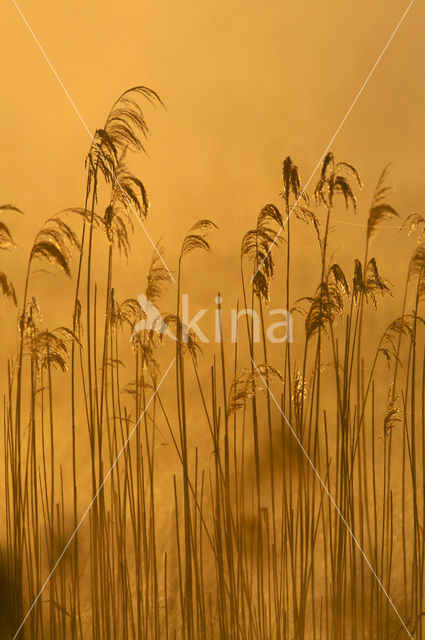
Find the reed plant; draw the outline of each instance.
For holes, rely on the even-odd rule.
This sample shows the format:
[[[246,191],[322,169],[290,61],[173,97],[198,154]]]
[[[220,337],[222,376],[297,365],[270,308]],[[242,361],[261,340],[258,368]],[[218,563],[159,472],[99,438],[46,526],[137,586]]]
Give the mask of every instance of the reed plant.
[[[425,219],[417,214],[402,218],[389,202],[388,169],[383,170],[364,218],[366,237],[353,265],[335,262],[332,253],[334,211],[362,217],[357,194],[362,185],[357,169],[327,153],[311,197],[303,190],[298,168],[288,156],[283,162],[279,197],[262,208],[253,227],[241,233],[240,294],[234,296],[238,309],[250,308],[260,317],[258,341],[254,313],[244,315],[235,343],[226,333],[220,293],[216,299],[219,339],[213,360],[203,354],[195,333],[185,327],[180,294],[190,289],[192,252],[210,250],[219,231],[211,220],[196,221],[182,240],[174,283],[162,260],[163,248],[157,244],[148,272],[144,299],[160,308],[164,291],[175,286],[177,306],[159,319],[167,331],[135,330],[147,311],[137,298],[121,299],[116,286],[122,261],[132,250],[132,228],[148,216],[149,202],[144,183],[129,169],[131,154],[144,153],[148,128],[143,110],[147,103],[162,104],[156,92],[137,86],[123,93],[114,104],[103,127],[95,132],[87,158],[83,205],[60,212],[44,222],[30,249],[23,286],[16,288],[2,271],[0,285],[5,304],[17,307],[17,353],[2,365],[4,373],[2,467],[4,480],[1,549],[1,637],[41,639],[291,640],[424,637],[425,497],[425,352],[423,306],[425,295]],[[406,269],[404,292],[393,291],[371,251],[382,222],[400,223],[402,233],[419,238]],[[73,280],[72,305],[61,326],[50,330],[34,295],[39,263]],[[317,253],[316,282],[309,295],[299,295],[296,269],[298,249],[292,238],[304,230],[314,235]],[[294,342],[270,343],[264,317],[275,295],[282,298],[295,319]],[[400,303],[400,315],[388,323],[384,304],[391,293]],[[0,220],[0,250],[14,247],[9,225]],[[371,343],[368,326],[380,327],[378,344]],[[10,204],[0,208],[4,216],[22,212]],[[164,439],[169,445],[166,457],[160,452]],[[66,441],[68,461],[60,457]]]

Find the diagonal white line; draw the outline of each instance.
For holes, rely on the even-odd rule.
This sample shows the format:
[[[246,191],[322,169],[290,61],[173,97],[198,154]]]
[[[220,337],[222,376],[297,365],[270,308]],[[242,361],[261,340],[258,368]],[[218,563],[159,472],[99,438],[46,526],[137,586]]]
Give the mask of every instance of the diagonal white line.
[[[291,215],[298,203],[305,193],[309,185],[321,163],[340,131],[366,86],[401,25],[415,0],[410,0],[408,5],[374,64],[370,70],[366,78],[340,123],[327,145],[295,203],[292,207],[283,223],[251,279],[251,283],[269,254],[287,223]]]
[[[11,0],[21,17],[50,68],[63,91],[93,143],[101,155],[110,174],[126,200],[128,205],[137,219],[144,232],[168,273],[172,281],[175,283],[175,280],[172,274],[160,253],[156,245],[153,241],[144,224],[117,178],[112,168],[107,161],[101,149],[95,140],[91,132],[81,114],[46,53],[19,6],[15,0]]]
[[[354,534],[352,530],[335,501],[299,438],[286,416],[256,364],[251,356],[251,361],[262,381],[285,421],[301,450],[306,458],[333,506],[341,520],[345,526],[357,547],[380,587],[408,635],[411,640],[413,640],[413,637],[384,586],[373,567]]]
[[[54,572],[60,563],[63,557],[82,524],[100,493],[135,431],[146,413],[151,403],[158,392],[162,384],[175,361],[174,357],[160,381],[154,392],[147,403],[142,413],[135,424],[130,433],[103,480],[81,518],[76,527],[54,565],[50,573],[46,579],[32,604],[12,639],[16,639],[25,623],[50,580]]]

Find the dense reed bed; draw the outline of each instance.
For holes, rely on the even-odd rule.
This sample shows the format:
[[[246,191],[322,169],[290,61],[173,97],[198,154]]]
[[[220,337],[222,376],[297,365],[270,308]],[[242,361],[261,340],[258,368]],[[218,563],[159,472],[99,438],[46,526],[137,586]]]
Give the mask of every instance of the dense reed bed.
[[[218,234],[212,221],[200,220],[186,233],[172,284],[157,247],[147,277],[146,298],[160,308],[163,289],[176,287],[176,309],[162,317],[177,339],[150,330],[133,332],[145,315],[137,299],[121,300],[115,284],[121,256],[130,253],[132,224],[147,217],[149,205],[144,184],[129,170],[128,156],[143,151],[148,130],[143,111],[146,101],[160,105],[157,94],[140,86],[125,92],[114,104],[103,128],[97,130],[86,160],[87,179],[82,205],[48,218],[33,241],[23,287],[0,274],[4,303],[18,307],[17,353],[1,365],[6,386],[3,398],[1,584],[1,637],[41,639],[203,639],[260,640],[424,637],[425,485],[425,357],[422,309],[425,293],[425,219],[417,215],[402,219],[390,204],[386,170],[379,179],[369,211],[359,213],[367,223],[365,241],[350,272],[331,258],[329,242],[335,208],[345,206],[349,215],[357,211],[357,192],[362,183],[355,168],[327,154],[311,197],[303,192],[298,170],[289,157],[283,161],[279,200],[262,208],[252,230],[242,230],[239,307],[255,309],[261,322],[257,341],[254,315],[242,315],[239,340],[232,343],[225,332],[220,297],[215,312],[221,337],[212,362],[204,356],[196,337],[182,322],[181,293],[190,290],[190,260],[193,251],[211,251],[210,238]],[[381,310],[391,289],[372,253],[371,241],[387,219],[419,239],[405,270],[405,291],[392,293],[400,303],[399,316],[387,323]],[[32,292],[38,265],[61,272],[60,278],[73,278],[72,313],[60,328],[48,329]],[[310,228],[317,239],[317,288],[300,300],[294,287],[295,226]],[[276,289],[280,289],[295,321],[294,342],[270,343],[264,317]],[[0,249],[14,247],[9,227],[0,221]],[[370,346],[369,323],[382,327],[378,343]],[[107,256],[103,280],[95,279],[95,264]],[[160,444],[165,436],[173,450],[164,459]],[[58,452],[64,439],[68,442],[66,464]],[[107,254],[96,252],[103,235]]]

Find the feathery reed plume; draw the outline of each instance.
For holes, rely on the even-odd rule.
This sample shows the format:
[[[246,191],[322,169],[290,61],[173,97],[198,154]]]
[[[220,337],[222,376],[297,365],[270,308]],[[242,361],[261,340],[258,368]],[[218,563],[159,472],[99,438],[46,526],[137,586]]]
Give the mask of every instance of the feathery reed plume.
[[[308,194],[302,191],[298,170],[298,166],[294,165],[290,156],[287,156],[282,164],[282,176],[283,190],[280,195],[284,198],[285,202],[289,202],[291,194],[297,200],[302,199],[305,204],[308,204],[309,199]]]
[[[211,249],[208,241],[206,238],[206,234],[213,228],[218,229],[217,225],[210,220],[203,219],[196,222],[190,229],[183,241],[180,253],[180,260],[195,249],[201,249],[211,253]]]
[[[241,254],[242,258],[247,258],[253,265],[254,278],[253,279],[253,289],[257,297],[266,302],[269,301],[270,294],[269,290],[270,282],[274,272],[274,259],[270,248],[281,241],[281,237],[276,238],[277,232],[273,225],[276,224],[281,228],[283,224],[282,217],[277,207],[272,204],[268,204],[263,207],[258,215],[256,228],[251,230],[246,233],[242,241]]]
[[[344,274],[340,266],[335,263],[330,267],[325,281],[319,285],[313,298],[305,322],[305,328],[307,340],[309,340],[319,329],[323,329],[326,333],[329,326],[333,324],[337,316],[342,316],[344,305],[344,295],[348,297],[350,293],[349,287]]]
[[[17,300],[14,287],[10,279],[5,273],[0,271],[0,291],[3,296],[7,298],[11,298],[17,307]],[[15,242],[14,242],[10,231],[8,227],[4,222],[0,221],[0,250],[8,250],[16,247]],[[19,209],[11,204],[5,204],[0,206],[0,212],[9,211],[17,212],[22,214],[23,212]]]
[[[59,267],[67,276],[71,277],[71,272],[70,268],[71,262],[71,253],[74,248],[80,251],[80,243],[77,236],[70,226],[61,219],[58,214],[48,219],[36,236],[30,255],[29,268],[34,259],[45,259]]]
[[[69,355],[68,344],[77,338],[73,332],[65,327],[58,327],[52,331],[39,329],[31,318],[27,323],[25,338],[25,343],[28,353],[32,357],[38,372],[47,368],[50,364],[58,368],[64,373],[68,370],[68,357]]]
[[[302,414],[302,410],[304,402],[306,398],[307,393],[306,388],[306,382],[303,378],[302,373],[298,368],[296,368],[293,377],[293,394],[292,398],[295,412],[298,422]]]
[[[319,231],[320,222],[314,212],[309,209],[309,195],[302,189],[297,165],[293,164],[291,157],[287,156],[283,162],[282,167],[282,175],[283,189],[280,194],[284,201],[287,208],[287,213],[289,213],[289,208],[292,196],[296,204],[292,207],[292,212],[296,218],[313,224],[317,234]],[[280,221],[277,216],[276,223]],[[289,223],[289,219],[285,222]]]
[[[17,307],[17,299],[14,287],[12,283],[8,277],[4,272],[0,272],[0,290],[3,296],[7,298],[11,298]]]
[[[137,86],[125,91],[116,101],[110,111],[103,129],[97,129],[85,163],[88,171],[87,188],[89,194],[93,185],[95,199],[97,199],[97,172],[100,170],[106,182],[117,182],[116,171],[120,156],[125,150],[132,151],[145,151],[143,142],[148,133],[148,127],[141,107],[138,100],[142,97],[152,104],[162,103],[158,95],[152,90],[142,86]]]
[[[397,424],[402,422],[402,418],[400,417],[401,411],[397,404],[398,397],[393,398],[392,395],[392,386],[390,386],[388,393],[387,406],[384,418],[383,431],[383,437],[388,438],[391,432]]]
[[[413,326],[413,320],[411,316],[405,315],[405,316],[397,318],[391,322],[389,326],[386,329],[381,339],[378,351],[384,355],[389,365],[392,360],[398,361],[398,354],[397,339],[402,335],[410,337],[411,341],[414,337]]]
[[[10,232],[6,224],[0,221],[0,250],[4,250],[13,248],[16,246],[13,240]]]
[[[408,276],[409,280],[410,280],[416,277],[420,277],[424,274],[425,268],[425,245],[423,244],[415,249],[412,255],[410,260],[408,272]]]
[[[251,399],[257,391],[266,391],[261,377],[267,376],[269,380],[278,379],[283,381],[282,375],[273,366],[266,364],[259,364],[256,370],[247,369],[243,369],[237,372],[231,384],[228,397],[228,412],[231,414],[245,408],[247,400]]]
[[[0,205],[0,212],[7,211],[17,212],[18,213],[23,214],[23,211],[17,207],[11,204],[2,204],[4,205]]]
[[[353,295],[356,303],[362,295],[367,301],[370,300],[376,308],[377,304],[377,294],[384,295],[391,292],[390,288],[387,282],[380,276],[375,258],[371,258],[368,262],[365,271],[365,275],[363,275],[363,270],[360,260],[356,259],[354,264],[353,285]]]
[[[360,188],[363,186],[357,171],[352,165],[344,162],[335,163],[333,154],[330,151],[326,156],[323,162],[320,178],[314,192],[317,203],[324,203],[326,207],[332,207],[335,195],[343,195],[347,210],[351,204],[355,213],[357,212],[357,199],[354,193],[351,181],[354,180]]]
[[[407,278],[407,282],[409,283],[416,279],[416,306],[422,301],[425,296],[425,245],[421,243],[414,251],[410,259]],[[407,288],[406,290],[406,296],[407,294]]]
[[[164,266],[163,262],[160,260],[159,255],[163,255],[164,249],[159,242],[157,245],[157,250],[153,253],[147,277],[147,285],[145,291],[146,298],[155,304],[158,303],[164,292],[166,285],[171,280],[169,271]]]
[[[142,350],[148,350],[151,356],[151,350],[155,343],[155,337],[160,345],[165,335],[170,335],[170,330],[166,321],[158,311],[157,307],[164,292],[167,284],[171,280],[169,271],[165,267],[159,256],[164,254],[164,249],[158,242],[157,250],[153,252],[149,269],[147,276],[147,283],[144,294],[139,297],[138,301],[131,299],[126,300],[119,308],[119,315],[121,322],[125,321],[129,323],[132,329],[132,334],[131,341],[134,348],[136,340]],[[149,308],[153,309],[155,317],[149,317],[149,325],[142,321],[148,318]],[[139,327],[142,327],[142,331],[139,331]]]
[[[126,166],[124,153],[118,163],[116,171],[116,180],[112,185],[112,193],[110,202],[105,211],[103,221],[105,230],[109,243],[113,246],[117,246],[118,250],[123,253],[128,257],[130,249],[128,226],[133,230],[133,216],[135,211],[138,217],[147,217],[149,206],[146,190],[141,180],[132,175]]]
[[[399,215],[395,209],[390,205],[383,201],[389,193],[391,189],[385,183],[387,176],[388,166],[384,168],[378,181],[374,194],[369,214],[367,225],[367,239],[368,243],[376,232],[378,225],[382,222],[389,220],[394,217],[399,217]]]
[[[415,214],[411,214],[404,219],[399,229],[407,228],[408,234],[410,237],[413,233],[417,233],[418,236],[417,241],[419,245],[425,237],[425,219],[422,215],[414,213]]]

